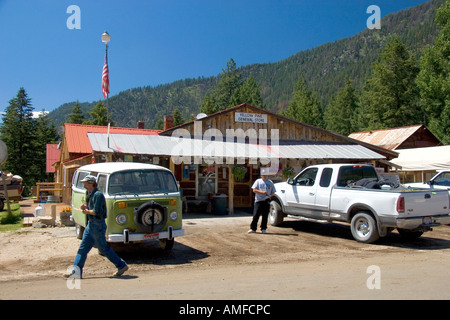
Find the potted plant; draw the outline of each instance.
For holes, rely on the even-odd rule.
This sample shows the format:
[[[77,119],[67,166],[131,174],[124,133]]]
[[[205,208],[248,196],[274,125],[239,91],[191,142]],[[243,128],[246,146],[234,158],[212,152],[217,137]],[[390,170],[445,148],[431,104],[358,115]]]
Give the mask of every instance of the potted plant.
[[[247,170],[247,168],[243,166],[237,166],[233,168],[233,172],[235,181],[243,181],[245,177]]]
[[[287,167],[283,169],[283,179],[286,180],[294,176],[295,173],[294,168],[290,167]]]
[[[60,220],[62,225],[69,226],[73,226],[74,224],[74,222],[70,219],[72,214],[72,209],[70,206],[66,206],[62,208],[60,212]]]

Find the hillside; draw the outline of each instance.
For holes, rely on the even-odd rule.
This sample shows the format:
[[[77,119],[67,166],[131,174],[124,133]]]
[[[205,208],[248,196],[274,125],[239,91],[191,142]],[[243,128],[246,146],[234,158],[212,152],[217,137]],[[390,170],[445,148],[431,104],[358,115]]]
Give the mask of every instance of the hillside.
[[[433,0],[415,7],[388,15],[381,20],[382,30],[365,30],[355,36],[324,44],[312,49],[302,51],[284,60],[274,63],[246,65],[239,69],[245,79],[252,74],[261,89],[261,93],[265,106],[276,113],[287,106],[300,73],[304,75],[311,89],[315,90],[324,104],[343,86],[346,76],[352,81],[355,88],[359,88],[371,72],[372,63],[377,59],[382,47],[392,35],[398,35],[409,48],[418,55],[424,46],[432,43],[438,31],[434,21],[436,11],[446,0]],[[146,124],[146,128],[153,128],[158,119],[178,108],[184,118],[188,119],[190,115],[198,113],[204,95],[216,82],[216,77],[200,77],[195,79],[186,79],[153,87],[139,87],[124,91],[108,99],[108,107],[117,126],[135,127],[138,120],[143,120]],[[56,125],[60,125],[71,111],[75,102],[62,105],[50,113],[50,117]],[[85,113],[98,102],[79,103]]]

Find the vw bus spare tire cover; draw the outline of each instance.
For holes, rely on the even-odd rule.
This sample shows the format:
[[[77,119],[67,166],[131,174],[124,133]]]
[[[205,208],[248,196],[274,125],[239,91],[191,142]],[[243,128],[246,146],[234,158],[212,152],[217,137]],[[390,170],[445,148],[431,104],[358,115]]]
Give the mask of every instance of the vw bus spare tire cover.
[[[168,215],[166,210],[168,209],[153,201],[150,201],[145,203],[134,209],[134,222],[141,232],[150,233],[154,233],[158,232],[162,230],[166,224]]]

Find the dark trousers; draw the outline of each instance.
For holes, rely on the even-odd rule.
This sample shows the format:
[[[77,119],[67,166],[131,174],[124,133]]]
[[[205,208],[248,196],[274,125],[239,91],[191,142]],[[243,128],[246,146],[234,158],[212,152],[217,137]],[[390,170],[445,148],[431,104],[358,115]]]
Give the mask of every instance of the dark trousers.
[[[268,201],[259,201],[254,203],[253,218],[250,227],[252,230],[256,231],[258,222],[260,216],[262,217],[261,226],[260,226],[262,231],[263,230],[267,229],[268,216],[270,208],[270,202]]]

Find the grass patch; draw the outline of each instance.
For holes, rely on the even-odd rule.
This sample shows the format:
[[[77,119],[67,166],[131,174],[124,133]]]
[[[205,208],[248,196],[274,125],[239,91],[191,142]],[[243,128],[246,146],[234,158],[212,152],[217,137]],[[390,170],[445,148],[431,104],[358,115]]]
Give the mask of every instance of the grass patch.
[[[13,203],[15,204],[11,204],[11,216],[8,216],[8,213],[6,203],[5,206],[5,210],[1,211],[0,212],[0,231],[6,231],[17,230],[23,227],[23,222],[22,215],[20,209],[20,205],[17,203]]]

